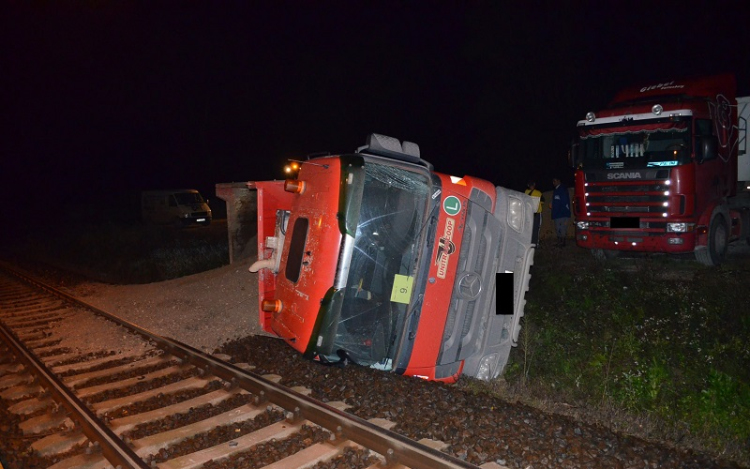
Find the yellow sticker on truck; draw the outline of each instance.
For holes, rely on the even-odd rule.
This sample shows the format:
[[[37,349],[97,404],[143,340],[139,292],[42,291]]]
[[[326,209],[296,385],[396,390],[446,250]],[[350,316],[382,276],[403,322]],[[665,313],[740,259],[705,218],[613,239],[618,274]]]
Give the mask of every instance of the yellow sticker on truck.
[[[390,300],[397,303],[408,304],[411,296],[414,277],[397,274],[395,276]]]

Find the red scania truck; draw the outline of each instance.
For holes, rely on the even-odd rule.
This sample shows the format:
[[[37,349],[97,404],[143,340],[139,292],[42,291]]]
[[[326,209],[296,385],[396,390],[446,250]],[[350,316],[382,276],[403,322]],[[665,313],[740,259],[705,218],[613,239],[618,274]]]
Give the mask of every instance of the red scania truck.
[[[615,256],[622,251],[677,253],[693,253],[698,261],[707,265],[721,264],[731,240],[750,240],[750,158],[747,139],[747,122],[750,117],[750,97],[736,98],[736,82],[731,74],[699,79],[677,80],[624,90],[603,111],[587,113],[586,119],[578,122],[578,138],[570,151],[575,171],[575,208],[577,245],[590,249],[600,260]]]
[[[536,200],[522,193],[502,188],[480,179],[467,176],[460,178],[434,172],[431,164],[421,159],[418,145],[373,133],[365,146],[350,154],[319,157],[301,161],[296,179],[247,183],[249,188],[257,190],[258,218],[258,259],[249,270],[259,273],[259,319],[263,330],[280,337],[306,357],[326,363],[350,363],[433,380],[453,382],[462,374],[486,380],[500,375],[519,334],[534,252],[531,237]]]

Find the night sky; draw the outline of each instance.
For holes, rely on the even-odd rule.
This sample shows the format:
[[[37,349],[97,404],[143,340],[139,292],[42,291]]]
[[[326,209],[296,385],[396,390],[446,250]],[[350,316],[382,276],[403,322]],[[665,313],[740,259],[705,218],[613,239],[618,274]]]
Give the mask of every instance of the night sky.
[[[496,184],[522,190],[528,177],[537,178],[541,190],[550,190],[553,174],[573,183],[565,158],[578,120],[589,110],[603,107],[621,86],[653,84],[678,78],[734,72],[741,96],[750,94],[750,2],[632,1],[563,2],[331,1],[268,2],[128,1],[27,2],[5,0],[0,5],[0,71],[1,99],[0,179],[6,227],[30,219],[74,219],[81,206],[96,206],[101,217],[109,203],[116,213],[129,210],[123,202],[144,189],[195,187],[213,200],[215,183],[283,178],[282,168],[288,159],[320,151],[349,152],[364,144],[367,134],[376,132],[419,143],[422,155],[443,173],[481,176]]]

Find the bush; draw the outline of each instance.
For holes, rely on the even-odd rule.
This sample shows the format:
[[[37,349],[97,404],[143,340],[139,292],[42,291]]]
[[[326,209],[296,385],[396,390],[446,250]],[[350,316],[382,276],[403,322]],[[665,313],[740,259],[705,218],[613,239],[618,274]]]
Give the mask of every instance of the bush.
[[[36,234],[27,238],[18,252],[26,258],[52,264],[97,280],[117,284],[146,283],[167,280],[216,268],[228,264],[228,241],[225,224],[216,222],[208,227],[193,227],[182,229],[169,226],[152,226],[138,224],[119,224],[109,223],[58,227],[49,232]]]

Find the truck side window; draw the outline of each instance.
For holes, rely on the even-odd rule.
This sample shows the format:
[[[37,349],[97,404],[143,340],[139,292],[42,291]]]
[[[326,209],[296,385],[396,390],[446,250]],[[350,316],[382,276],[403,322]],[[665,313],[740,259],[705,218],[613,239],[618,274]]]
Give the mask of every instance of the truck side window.
[[[309,222],[307,218],[300,217],[295,221],[292,234],[285,272],[286,278],[295,284],[299,279],[307,236]]]
[[[708,137],[713,135],[712,129],[713,129],[711,120],[707,119],[696,119],[695,124],[695,146],[694,144],[696,160],[702,161],[707,161],[716,157],[716,154],[710,155],[703,155],[703,147],[700,143],[702,137]]]

